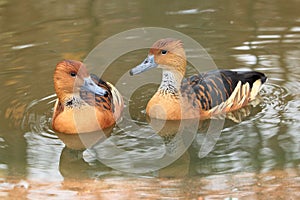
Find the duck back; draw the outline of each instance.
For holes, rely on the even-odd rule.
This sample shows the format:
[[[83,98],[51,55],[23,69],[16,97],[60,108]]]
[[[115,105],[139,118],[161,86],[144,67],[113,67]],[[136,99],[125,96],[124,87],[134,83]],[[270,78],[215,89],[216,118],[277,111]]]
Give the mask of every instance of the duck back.
[[[216,70],[205,73],[193,75],[188,78],[183,80],[181,89],[181,93],[186,96],[192,101],[195,106],[199,106],[201,110],[207,111],[218,107],[220,108],[214,110],[224,111],[229,112],[227,111],[235,110],[243,106],[253,99],[258,93],[260,89],[262,84],[266,82],[267,78],[264,74],[259,72],[253,71],[242,71],[220,70]]]

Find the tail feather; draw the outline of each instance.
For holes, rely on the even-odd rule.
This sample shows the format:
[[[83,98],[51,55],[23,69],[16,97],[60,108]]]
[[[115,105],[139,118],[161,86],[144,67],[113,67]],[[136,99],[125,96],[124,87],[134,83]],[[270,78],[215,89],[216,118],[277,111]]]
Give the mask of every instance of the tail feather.
[[[254,99],[258,94],[261,89],[261,86],[267,81],[267,77],[263,73],[255,71],[247,71],[245,72],[237,72],[242,79],[241,80],[249,83],[250,85],[251,90],[250,97],[250,101]]]
[[[252,88],[254,83],[258,80],[260,80],[261,84],[265,83],[267,79],[267,77],[263,73],[255,71],[244,71],[240,72],[237,72],[238,76],[242,82],[243,84],[247,82],[250,84],[250,88]]]

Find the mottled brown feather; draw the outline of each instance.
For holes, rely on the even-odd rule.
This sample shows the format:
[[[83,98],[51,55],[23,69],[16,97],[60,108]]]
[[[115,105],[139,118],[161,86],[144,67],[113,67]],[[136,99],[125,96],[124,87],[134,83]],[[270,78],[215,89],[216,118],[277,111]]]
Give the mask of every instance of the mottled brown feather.
[[[210,116],[213,114],[219,114],[219,113],[232,111],[240,108],[247,104],[251,99],[251,88],[255,81],[259,81],[260,86],[265,82],[266,78],[262,73],[256,72],[248,72],[252,74],[255,78],[248,76],[247,72],[237,72],[232,71],[228,70],[217,70],[210,72],[194,75],[182,81],[181,92],[183,95],[188,97],[189,101],[192,101],[196,109],[198,105],[200,109],[203,117],[205,115]],[[230,99],[230,102],[226,102],[233,94],[234,98]],[[195,97],[189,94],[194,93],[196,94]],[[236,90],[234,94],[233,93]]]

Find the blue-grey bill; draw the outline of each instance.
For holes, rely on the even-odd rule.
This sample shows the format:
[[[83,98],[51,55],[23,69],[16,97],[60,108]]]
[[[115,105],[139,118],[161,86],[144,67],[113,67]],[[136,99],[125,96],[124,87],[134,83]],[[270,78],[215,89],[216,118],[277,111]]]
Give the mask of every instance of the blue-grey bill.
[[[143,72],[153,68],[157,67],[157,64],[154,59],[154,55],[148,55],[147,57],[141,64],[130,70],[130,75],[135,75]]]
[[[84,85],[83,83],[82,89],[84,89],[85,90],[101,96],[106,96],[108,93],[108,91],[102,88],[95,83],[91,78],[92,77],[86,77],[88,78],[84,78]]]

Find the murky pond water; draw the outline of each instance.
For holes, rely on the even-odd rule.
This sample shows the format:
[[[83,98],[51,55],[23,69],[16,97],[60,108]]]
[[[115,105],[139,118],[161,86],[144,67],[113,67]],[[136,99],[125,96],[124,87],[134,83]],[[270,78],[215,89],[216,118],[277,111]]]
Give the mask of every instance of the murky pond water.
[[[76,199],[133,199],[137,198],[154,199],[227,199],[231,198],[250,199],[296,199],[300,198],[300,108],[300,31],[299,0],[269,2],[269,1],[202,1],[194,2],[170,1],[37,1],[0,0],[0,83],[1,87],[0,112],[0,199],[22,198],[35,199],[71,198]],[[229,68],[234,69],[247,68],[263,72],[270,78],[262,91],[260,104],[246,108],[247,115],[239,123],[226,118],[219,137],[211,152],[203,156],[201,149],[209,121],[204,122],[188,148],[179,159],[170,165],[161,169],[141,174],[125,173],[110,167],[99,161],[98,155],[108,155],[113,152],[105,152],[105,144],[97,149],[82,150],[82,138],[72,137],[54,133],[51,129],[50,124],[55,99],[52,76],[56,63],[63,59],[84,60],[91,50],[101,42],[111,36],[129,29],[150,26],[167,28],[181,32],[191,37],[201,44],[212,57],[219,68]],[[145,116],[145,106],[157,87],[154,83],[138,88],[130,99],[125,99],[131,118],[123,121],[138,124],[141,128],[135,132],[127,132],[115,127],[109,140],[128,150],[131,156],[148,156],[161,155],[158,146],[165,144],[172,148],[172,137],[169,142],[154,134],[149,135],[150,126]],[[117,82],[119,77],[145,58],[147,50],[127,53],[110,65],[103,78],[113,83]],[[126,160],[128,155],[115,153],[119,158],[119,165],[129,169],[131,161]],[[149,72],[148,76],[156,75]]]

